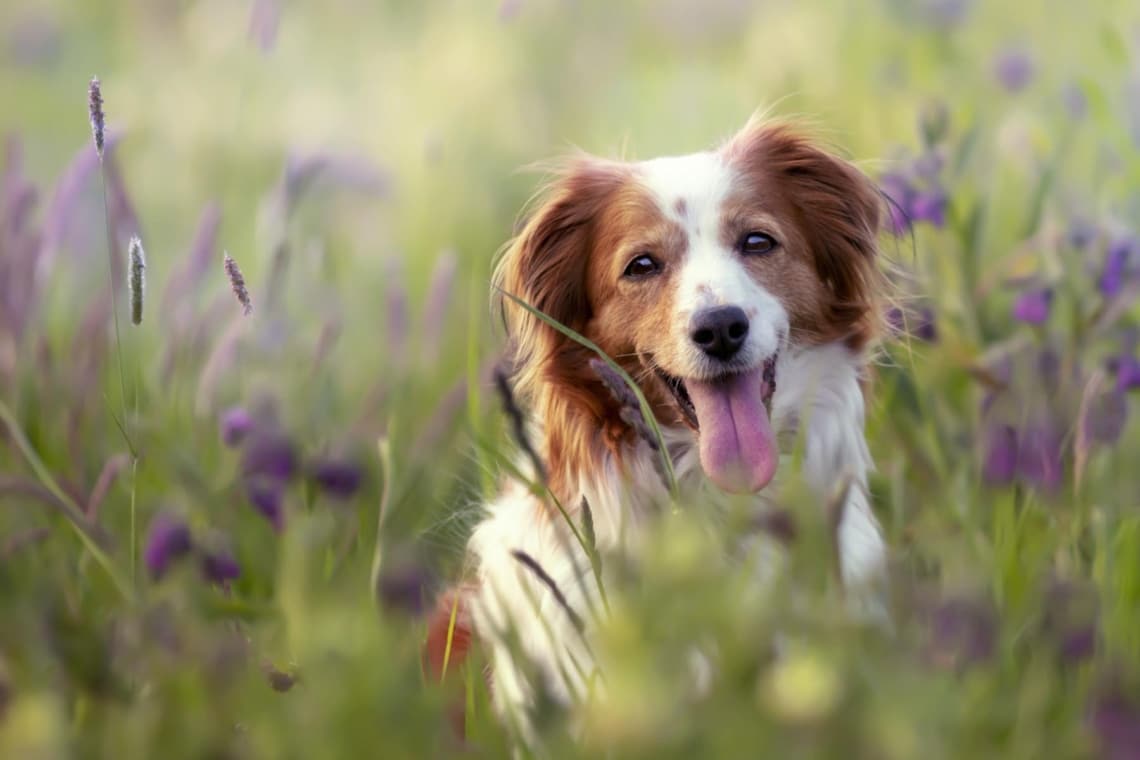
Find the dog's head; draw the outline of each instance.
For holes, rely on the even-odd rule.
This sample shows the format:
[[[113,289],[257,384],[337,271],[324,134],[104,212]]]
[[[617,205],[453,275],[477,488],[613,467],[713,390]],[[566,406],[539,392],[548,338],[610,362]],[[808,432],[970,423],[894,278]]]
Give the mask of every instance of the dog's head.
[[[877,330],[880,274],[875,260],[882,201],[874,185],[852,165],[827,153],[787,126],[752,123],[716,151],[631,163],[578,156],[564,168],[497,266],[495,285],[586,336],[622,364],[638,381],[663,425],[689,426],[699,441],[702,469],[725,490],[754,491],[764,487],[774,475],[778,454],[768,415],[778,353],[795,347],[841,341],[860,351]],[[590,352],[511,303],[503,302],[508,332],[515,349],[517,387],[546,425],[547,453],[554,478],[581,470],[600,445],[617,451],[630,434],[610,396],[589,368]]]

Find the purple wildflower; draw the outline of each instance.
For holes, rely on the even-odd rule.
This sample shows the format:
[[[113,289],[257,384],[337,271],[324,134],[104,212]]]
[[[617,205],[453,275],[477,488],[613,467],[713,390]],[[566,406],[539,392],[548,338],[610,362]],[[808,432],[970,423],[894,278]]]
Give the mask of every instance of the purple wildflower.
[[[888,325],[894,333],[901,334],[905,332],[906,328],[906,320],[904,312],[900,307],[892,306],[888,311],[886,315],[886,320]]]
[[[240,567],[231,553],[223,550],[215,551],[201,551],[199,558],[199,564],[203,578],[212,583],[221,585],[240,576]]]
[[[939,228],[945,225],[949,197],[937,181],[942,167],[942,157],[933,150],[918,158],[905,173],[891,172],[880,178],[880,189],[888,200],[891,230],[897,236],[907,233],[915,222],[925,222]]]
[[[924,306],[913,313],[908,313],[898,307],[892,307],[887,313],[886,318],[889,326],[897,334],[907,334],[925,342],[936,342],[938,338],[938,333],[934,311],[929,307]]]
[[[1098,282],[1098,286],[1102,294],[1108,297],[1116,296],[1121,290],[1127,277],[1129,266],[1136,244],[1135,238],[1123,237],[1113,241],[1107,249],[1104,267]]]
[[[425,608],[430,584],[428,573],[418,562],[404,561],[381,573],[377,591],[383,607],[389,610],[395,610],[414,616],[422,614]]]
[[[1038,288],[1025,291],[1015,301],[1012,311],[1013,319],[1031,324],[1043,324],[1048,320],[1051,308],[1053,293],[1052,288]]]
[[[1125,355],[1117,359],[1115,363],[1116,381],[1117,390],[1126,391],[1134,390],[1140,387],[1140,359],[1130,355]]]
[[[1079,663],[1092,657],[1096,650],[1097,630],[1095,624],[1090,623],[1074,629],[1064,634],[1058,644],[1059,654],[1064,661],[1071,663]]]
[[[1098,739],[1103,752],[1102,756],[1108,760],[1137,760],[1140,754],[1140,703],[1134,696],[1130,697],[1118,683],[1104,687],[1094,701],[1089,714],[1089,722]]]
[[[987,605],[976,600],[961,598],[951,598],[940,603],[933,612],[930,621],[930,636],[928,653],[933,664],[940,668],[956,670],[985,661],[993,655],[996,642],[996,620],[992,609]]]
[[[902,175],[895,173],[889,173],[880,178],[880,189],[888,200],[891,230],[894,235],[899,236],[906,234],[911,228],[910,208],[915,192],[911,185]]]
[[[1033,60],[1025,49],[1019,48],[1012,48],[1004,51],[996,57],[994,64],[994,73],[1000,84],[1008,91],[1012,93],[1020,92],[1030,84],[1034,77],[1036,68]]]
[[[1017,470],[1021,477],[1028,482],[1050,491],[1058,488],[1061,484],[1064,474],[1063,455],[1063,438],[1052,425],[1047,422],[1029,423],[1018,436],[1017,455]]]
[[[1053,580],[1044,594],[1044,614],[1042,622],[1044,631],[1053,641],[1062,660],[1069,663],[1077,663],[1085,660],[1094,655],[1098,633],[1097,621],[1098,613],[1098,601],[1094,587],[1077,585],[1069,582]]]
[[[282,532],[284,525],[283,490],[280,483],[271,480],[258,478],[246,482],[246,494],[251,505],[270,522],[276,532]]]
[[[262,432],[252,437],[245,448],[242,460],[242,471],[245,476],[253,478],[260,477],[280,482],[289,481],[297,473],[297,457],[292,442],[280,432]]]
[[[223,412],[220,417],[219,425],[223,442],[227,447],[239,446],[254,428],[254,421],[252,415],[245,409],[241,407],[231,407]]]
[[[166,513],[158,513],[151,522],[144,551],[144,561],[152,577],[156,580],[162,577],[173,562],[189,552],[191,548],[191,536],[189,528],[183,520]]]
[[[937,182],[945,165],[945,159],[942,153],[936,150],[928,150],[914,160],[912,168],[916,176],[931,182]]]
[[[923,341],[930,343],[937,342],[938,338],[938,333],[935,314],[933,310],[929,307],[923,307],[918,311],[917,318],[913,327],[913,332],[914,336]]]
[[[351,498],[359,490],[362,479],[362,473],[358,466],[350,462],[334,460],[322,460],[310,466],[310,473],[313,480],[322,492],[335,499],[346,500]]]
[[[889,172],[880,177],[880,188],[894,200],[898,202],[902,205],[908,205],[910,197],[913,192],[912,185],[908,178],[899,172]]]
[[[1017,470],[1018,452],[1017,434],[1013,427],[1005,424],[992,425],[986,430],[983,448],[983,479],[991,485],[1003,485],[1012,482]]]
[[[910,229],[910,221],[909,216],[905,208],[892,199],[893,202],[889,204],[889,219],[891,232],[896,236],[904,236]]]
[[[944,227],[946,219],[947,198],[941,190],[936,189],[917,193],[912,200],[909,211],[912,222],[924,221],[938,228]]]

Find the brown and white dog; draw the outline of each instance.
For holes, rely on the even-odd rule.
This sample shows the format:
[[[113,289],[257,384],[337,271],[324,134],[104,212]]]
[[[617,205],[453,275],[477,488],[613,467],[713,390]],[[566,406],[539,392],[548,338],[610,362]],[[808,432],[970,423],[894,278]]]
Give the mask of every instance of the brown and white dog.
[[[866,476],[871,463],[864,437],[863,370],[879,327],[884,280],[876,260],[882,200],[875,186],[856,167],[820,149],[790,126],[754,121],[716,150],[639,162],[613,161],[582,155],[569,160],[496,266],[495,285],[592,340],[638,381],[663,432],[679,483],[696,494],[709,484],[722,491],[754,493],[759,508],[781,460],[777,441],[802,436],[802,477],[824,499],[842,478],[851,482],[838,531],[841,576],[848,587],[867,587],[883,574],[886,549],[866,495]],[[536,691],[530,677],[542,678],[544,692],[569,704],[588,687],[581,675],[592,670],[588,630],[581,632],[584,611],[598,607],[590,563],[555,509],[520,485],[507,487],[487,508],[467,545],[472,577],[461,593],[452,663],[460,659],[472,634],[488,648],[494,702],[504,717],[527,732],[526,710]],[[502,304],[515,365],[514,390],[531,417],[540,458],[546,463],[549,488],[577,521],[583,499],[590,505],[598,549],[603,553],[637,551],[647,515],[668,498],[652,446],[631,428],[618,403],[590,365],[592,352],[506,299]],[[455,597],[444,598],[428,635],[437,670]]]

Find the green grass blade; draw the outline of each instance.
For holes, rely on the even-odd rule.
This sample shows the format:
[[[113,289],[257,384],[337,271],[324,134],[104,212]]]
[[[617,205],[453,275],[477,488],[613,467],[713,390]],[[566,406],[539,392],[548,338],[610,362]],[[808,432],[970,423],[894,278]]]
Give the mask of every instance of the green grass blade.
[[[675,502],[678,497],[678,487],[672,461],[656,418],[647,400],[638,385],[627,372],[597,345],[577,332],[527,303],[513,294],[500,290],[503,295],[534,316],[564,335],[593,352],[621,377],[637,398],[643,416],[649,425],[657,443],[669,490]]]
[[[393,434],[394,421],[389,421],[387,433],[378,440],[377,445],[381,474],[383,481],[381,496],[378,509],[376,533],[373,555],[370,571],[370,589],[374,603],[379,605],[380,595],[380,582],[384,555],[383,550],[384,526],[393,491],[392,487],[393,471],[391,448],[390,442]]]
[[[134,602],[134,594],[131,586],[118,570],[111,559],[99,545],[82,518],[83,511],[65,491],[60,487],[29,441],[9,408],[4,402],[0,400],[0,419],[3,419],[13,440],[41,482],[64,506],[68,521],[86,548],[107,574],[124,599]]]

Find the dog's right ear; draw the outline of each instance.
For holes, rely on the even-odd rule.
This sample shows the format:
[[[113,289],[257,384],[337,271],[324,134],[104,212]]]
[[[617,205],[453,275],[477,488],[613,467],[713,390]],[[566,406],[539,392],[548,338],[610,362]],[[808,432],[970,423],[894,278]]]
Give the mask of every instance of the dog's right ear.
[[[586,287],[587,268],[599,215],[628,177],[628,168],[620,163],[583,155],[572,157],[558,172],[518,234],[507,247],[496,266],[493,280],[516,361],[523,365],[538,364],[554,355],[566,338],[501,294],[510,294],[563,324],[581,332],[590,319],[591,310]]]

